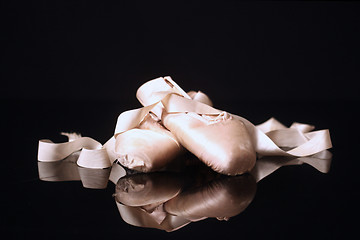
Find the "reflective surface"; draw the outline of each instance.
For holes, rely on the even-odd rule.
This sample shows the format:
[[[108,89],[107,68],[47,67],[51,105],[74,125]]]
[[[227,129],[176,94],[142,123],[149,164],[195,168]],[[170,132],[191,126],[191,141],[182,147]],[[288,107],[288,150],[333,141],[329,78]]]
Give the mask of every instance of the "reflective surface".
[[[90,172],[76,165],[77,153],[58,163],[39,163],[36,159],[38,139],[49,138],[61,143],[66,139],[57,133],[73,130],[94,138],[104,143],[112,133],[115,118],[132,103],[104,102],[100,103],[92,102],[88,105],[80,103],[84,107],[80,109],[68,109],[66,102],[50,103],[57,106],[56,111],[49,104],[37,101],[19,101],[6,104],[5,109],[6,115],[15,117],[10,121],[6,121],[9,130],[8,139],[11,144],[9,150],[4,152],[2,175],[5,179],[4,186],[4,230],[11,238],[22,239],[30,236],[44,239],[55,234],[58,238],[79,239],[94,237],[98,238],[117,239],[121,237],[140,239],[151,237],[182,239],[192,236],[205,236],[209,238],[222,238],[226,236],[241,236],[245,238],[276,238],[280,236],[287,238],[340,238],[353,235],[357,225],[354,217],[358,215],[359,188],[357,151],[356,144],[357,140],[354,128],[356,124],[355,111],[357,104],[349,102],[334,102],[325,106],[320,102],[312,102],[307,109],[301,108],[305,103],[291,103],[295,110],[289,110],[289,105],[271,104],[271,108],[266,107],[263,102],[246,104],[240,109],[233,108],[233,112],[240,113],[258,124],[270,116],[275,116],[287,125],[295,120],[314,124],[317,129],[329,128],[334,146],[329,152],[323,152],[311,158],[290,159],[270,158],[259,159],[256,166],[243,182],[251,182],[241,188],[242,176],[234,180],[235,186],[221,193],[225,189],[224,185],[231,186],[231,180],[196,168],[174,172],[163,187],[160,183],[170,174],[162,173],[158,177],[148,175],[133,179],[134,173],[125,171],[119,164],[113,165],[111,169]],[[248,194],[241,208],[232,208],[221,196],[233,197],[240,207],[244,191]],[[213,190],[216,194],[214,200],[215,206],[208,205],[209,195]],[[131,203],[132,196],[142,196],[143,202]],[[223,208],[229,206],[228,215],[221,215],[218,207]],[[333,116],[349,116],[341,121]],[[245,189],[248,185],[252,186],[256,182],[255,189]],[[229,217],[228,221],[219,221],[217,217],[221,219]],[[186,198],[199,199],[193,203]],[[47,114],[43,115],[43,109],[48,109]],[[173,206],[165,206],[172,201]],[[200,195],[208,198],[196,198]],[[95,118],[92,112],[98,113]],[[321,107],[325,108],[319,113]]]
[[[219,220],[228,220],[244,211],[250,204],[255,196],[257,183],[283,166],[309,164],[322,173],[327,173],[330,169],[332,153],[326,150],[311,156],[300,158],[278,157],[267,157],[259,158],[255,166],[250,173],[234,176],[226,176],[215,172],[206,166],[190,154],[184,154],[183,161],[192,163],[185,167],[180,168],[175,171],[166,171],[143,173],[125,168],[117,160],[111,168],[101,169],[92,169],[79,167],[77,163],[79,152],[74,153],[60,162],[38,162],[39,178],[44,181],[56,182],[61,181],[81,181],[84,188],[95,189],[105,189],[109,180],[115,184],[115,192],[113,196],[121,217],[128,224],[139,227],[160,229],[169,232],[177,230],[192,222],[195,222],[209,218],[215,218]]]

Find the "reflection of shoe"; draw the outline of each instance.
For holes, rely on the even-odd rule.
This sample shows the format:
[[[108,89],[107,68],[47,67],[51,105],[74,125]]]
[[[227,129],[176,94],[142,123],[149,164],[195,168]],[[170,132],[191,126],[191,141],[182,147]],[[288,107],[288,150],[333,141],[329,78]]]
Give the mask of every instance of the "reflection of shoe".
[[[252,169],[255,164],[256,158],[256,154],[252,144],[251,139],[243,122],[224,112],[214,116],[208,115],[201,115],[192,113],[179,113],[167,114],[163,113],[163,123],[177,138],[182,145],[215,171],[229,175],[235,175],[244,173]]]
[[[164,204],[165,211],[173,215],[182,217],[190,220],[195,221],[210,217],[216,218],[220,220],[226,220],[244,211],[251,202],[255,195],[256,189],[256,183],[254,179],[251,175],[247,174],[246,175],[236,176],[224,176],[214,180],[209,183],[199,187],[192,188],[181,193]]]
[[[183,218],[179,216],[173,216],[165,213],[165,216],[161,214],[157,215],[153,213],[150,213],[139,207],[133,207],[124,205],[116,201],[117,206],[121,216],[124,221],[129,224],[135,226],[147,228],[152,228],[164,230],[168,232],[174,231],[178,229],[183,227],[191,222],[190,220]],[[165,212],[160,212],[163,213]]]
[[[170,231],[174,231],[186,225],[191,222],[211,217],[221,220],[226,220],[244,211],[251,202],[254,197],[256,190],[256,183],[254,179],[251,175],[247,174],[239,176],[225,176],[212,171],[207,167],[194,170],[190,169],[180,174],[171,172],[138,173],[125,176],[119,179],[116,185],[116,192],[114,195],[120,214],[124,221],[134,226],[155,228]]]
[[[137,173],[120,178],[116,184],[116,192],[114,195],[120,214],[124,221],[132,225],[143,227],[148,227],[171,231],[175,230],[189,223],[191,221],[176,216],[172,216],[165,212],[163,208],[163,203],[179,194],[183,187],[184,180],[181,176],[172,172],[154,172],[152,173]]]
[[[139,173],[125,176],[119,179],[116,185],[116,190],[115,197],[117,201],[128,206],[156,206],[161,204],[176,196],[181,191],[183,183],[183,179],[178,175],[174,173],[166,172],[155,172],[151,173]]]

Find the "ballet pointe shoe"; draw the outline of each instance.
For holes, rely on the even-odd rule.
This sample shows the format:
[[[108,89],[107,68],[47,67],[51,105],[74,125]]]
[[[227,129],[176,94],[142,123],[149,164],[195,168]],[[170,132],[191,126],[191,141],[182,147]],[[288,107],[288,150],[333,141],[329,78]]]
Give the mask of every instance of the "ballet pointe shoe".
[[[243,122],[237,119],[233,118],[229,113],[223,112],[215,116],[200,115],[192,112],[186,113],[170,113],[170,114],[163,112],[162,121],[165,127],[171,131],[182,145],[215,171],[227,175],[238,175],[249,171],[254,167],[256,160],[256,154],[252,144],[251,139]]]

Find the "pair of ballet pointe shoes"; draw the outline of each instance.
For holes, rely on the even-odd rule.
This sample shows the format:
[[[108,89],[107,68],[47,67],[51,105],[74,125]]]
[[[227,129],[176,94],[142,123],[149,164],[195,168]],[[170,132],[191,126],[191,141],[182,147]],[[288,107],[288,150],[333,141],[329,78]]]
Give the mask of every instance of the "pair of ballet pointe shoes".
[[[179,160],[179,156],[187,150],[216,172],[228,175],[238,175],[249,171],[254,167],[256,160],[256,154],[248,131],[244,123],[226,112],[212,112],[212,101],[203,92],[185,92],[169,77],[155,79],[147,82],[138,89],[137,96],[144,108],[135,110],[131,113],[136,117],[127,117],[130,113],[121,114],[116,125],[132,125],[115,133],[115,153],[120,163],[127,168],[143,172],[150,172],[164,169]],[[188,106],[198,107],[200,105],[204,110],[208,106],[210,110],[208,114],[200,113]],[[168,101],[172,96],[176,97],[180,101]],[[180,110],[171,110],[175,107]],[[185,106],[182,101],[186,101]]]

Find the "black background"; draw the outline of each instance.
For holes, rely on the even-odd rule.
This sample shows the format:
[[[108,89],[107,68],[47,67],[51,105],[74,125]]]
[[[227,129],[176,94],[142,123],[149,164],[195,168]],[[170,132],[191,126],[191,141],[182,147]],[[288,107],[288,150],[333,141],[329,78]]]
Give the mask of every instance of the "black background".
[[[1,6],[1,95],[4,156],[2,171],[5,178],[4,231],[12,238],[21,239],[33,236],[41,238],[59,237],[76,238],[164,237],[178,238],[204,236],[211,238],[227,237],[246,238],[339,238],[345,235],[351,236],[356,231],[359,198],[357,173],[359,165],[356,152],[359,143],[357,123],[359,100],[357,82],[359,78],[359,4],[355,2],[252,2],[220,1],[216,3],[166,2],[162,3],[138,2],[109,4],[101,2],[93,3],[85,1],[2,1]],[[257,124],[273,116],[288,126],[294,121],[313,124],[319,129],[329,128],[334,146],[331,173],[323,174],[308,166],[285,167],[259,183],[256,198],[246,211],[228,222],[221,222],[211,219],[195,223],[173,233],[132,227],[122,221],[111,196],[115,187],[110,184],[106,190],[85,190],[79,182],[54,183],[42,182],[37,179],[37,140],[47,138],[58,142],[66,140],[57,134],[62,131],[76,131],[96,139],[103,143],[112,135],[118,114],[140,106],[135,97],[136,89],[148,79],[169,75],[185,90],[201,90],[210,96],[216,107],[242,116]]]

